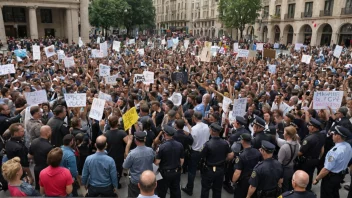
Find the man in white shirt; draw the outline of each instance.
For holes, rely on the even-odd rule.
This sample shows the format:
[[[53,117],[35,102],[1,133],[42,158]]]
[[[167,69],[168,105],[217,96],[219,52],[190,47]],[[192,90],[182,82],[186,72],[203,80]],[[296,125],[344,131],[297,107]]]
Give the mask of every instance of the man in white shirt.
[[[196,125],[192,127],[192,129],[191,134],[194,140],[192,145],[191,156],[188,167],[188,182],[186,187],[181,190],[185,192],[185,193],[191,196],[193,194],[194,180],[196,175],[197,167],[198,164],[201,158],[201,151],[203,147],[203,146],[209,139],[209,129],[208,125],[204,124],[202,121],[202,114],[203,113],[195,111],[193,116],[192,118],[194,122]]]
[[[277,109],[278,109],[282,112],[285,113],[289,107],[287,104],[282,101],[282,95],[283,94],[279,93],[275,96],[275,99],[273,103],[272,104],[271,112]]]

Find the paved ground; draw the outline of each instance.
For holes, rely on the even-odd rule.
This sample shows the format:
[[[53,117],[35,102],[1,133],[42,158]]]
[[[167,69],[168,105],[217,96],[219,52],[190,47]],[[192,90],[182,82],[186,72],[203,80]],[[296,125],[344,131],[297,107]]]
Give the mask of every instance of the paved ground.
[[[189,196],[181,191],[181,196],[184,197],[200,197],[201,191],[200,177],[199,172],[198,174],[195,181],[195,186],[193,194],[193,196]],[[127,177],[123,177],[121,181],[122,187],[122,189],[119,189],[118,192],[119,197],[123,198],[127,198],[127,191],[128,179]],[[182,187],[186,185],[187,183],[187,174],[183,174],[181,177],[181,185]],[[320,197],[320,182],[317,186],[313,186],[313,192],[315,192],[318,196],[316,197]],[[346,198],[348,194],[348,193],[344,188],[340,189],[340,197],[342,198]],[[223,190],[222,194],[222,198],[233,198],[233,195],[229,194],[225,191]],[[346,184],[350,184],[350,176],[346,176],[345,181],[346,181],[342,186],[342,187]],[[4,193],[2,190],[0,193],[0,197],[9,197],[9,193]],[[85,189],[82,187],[79,193],[81,194],[85,193]],[[210,197],[212,197],[211,192],[210,193]],[[169,195],[169,193],[167,197],[171,197]]]

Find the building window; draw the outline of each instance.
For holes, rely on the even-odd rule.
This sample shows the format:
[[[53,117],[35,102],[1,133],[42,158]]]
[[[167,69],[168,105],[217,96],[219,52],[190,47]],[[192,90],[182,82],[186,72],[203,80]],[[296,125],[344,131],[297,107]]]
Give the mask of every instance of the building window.
[[[307,17],[311,17],[312,16],[313,2],[306,2],[305,5],[305,11],[304,16]]]
[[[277,16],[277,17],[281,16],[281,5],[277,5],[275,9],[275,16]]]
[[[44,23],[52,23],[52,13],[51,9],[42,9],[40,10],[41,16],[41,22]]]
[[[295,12],[295,4],[289,4],[288,9],[288,18],[294,18]]]
[[[3,9],[3,18],[4,22],[26,22],[26,19],[25,8],[17,7],[6,7],[6,5]]]
[[[269,15],[269,6],[265,6],[264,9],[263,18],[267,18]]]

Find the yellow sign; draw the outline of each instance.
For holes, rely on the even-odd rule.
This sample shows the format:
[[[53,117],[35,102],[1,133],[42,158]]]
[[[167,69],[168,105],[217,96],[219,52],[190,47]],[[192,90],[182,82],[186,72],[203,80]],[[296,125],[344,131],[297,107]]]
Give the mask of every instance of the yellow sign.
[[[135,107],[133,107],[124,114],[123,113],[122,119],[123,117],[124,130],[126,131],[132,127],[138,120],[139,116],[138,115]]]

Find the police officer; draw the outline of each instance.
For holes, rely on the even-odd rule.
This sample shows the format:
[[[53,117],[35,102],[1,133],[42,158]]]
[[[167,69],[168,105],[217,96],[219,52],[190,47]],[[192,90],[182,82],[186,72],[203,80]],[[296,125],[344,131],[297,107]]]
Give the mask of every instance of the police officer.
[[[335,145],[327,154],[325,158],[325,162],[324,167],[316,177],[312,184],[317,184],[322,179],[321,189],[320,193],[322,198],[339,197],[339,192],[340,184],[344,177],[347,172],[346,170],[348,166],[348,164],[352,157],[352,150],[350,144],[345,141],[351,134],[347,128],[340,126],[335,126],[331,133],[333,136],[333,141]]]
[[[170,196],[174,198],[181,198],[180,186],[181,168],[183,164],[184,160],[184,149],[181,143],[178,142],[173,139],[173,135],[176,133],[176,129],[172,127],[167,125],[163,125],[163,136],[166,141],[160,145],[159,149],[158,147],[156,158],[154,163],[159,166],[159,170],[163,178],[158,183],[157,189],[159,198],[165,198],[168,188],[170,188]]]
[[[258,164],[258,162],[262,160],[262,156],[260,152],[256,149],[251,147],[251,135],[248,133],[244,133],[240,135],[241,145],[242,143],[243,151],[236,158],[234,167],[235,171],[232,178],[234,189],[235,187],[234,197],[237,198],[244,198],[246,197],[249,185],[248,181],[250,177],[254,167]]]
[[[66,124],[64,120],[66,116],[66,109],[64,106],[60,105],[56,106],[53,112],[54,112],[54,117],[53,117],[48,121],[47,125],[49,125],[50,126],[52,130],[51,143],[53,146],[54,147],[59,147],[63,145],[63,137],[68,134],[70,133],[68,125]]]
[[[201,152],[201,155],[205,162],[202,174],[201,185],[202,183],[201,198],[209,198],[209,190],[212,189],[213,193],[213,197],[221,198],[221,193],[224,176],[224,166],[226,159],[231,160],[234,155],[231,150],[228,143],[225,140],[221,139],[219,135],[222,129],[222,127],[215,123],[210,125],[210,131],[211,139],[204,144],[204,147]]]
[[[252,146],[257,149],[261,148],[262,142],[264,140],[268,141],[269,142],[273,143],[273,139],[270,136],[266,135],[264,131],[265,127],[265,121],[261,118],[257,116],[256,116],[253,122],[254,137],[252,140]]]
[[[249,180],[250,185],[248,189],[247,197],[251,197],[256,190],[259,198],[276,198],[278,195],[278,186],[280,189],[283,181],[283,169],[281,164],[276,160],[272,158],[275,149],[275,145],[267,141],[263,140],[261,148],[259,150],[262,155],[264,160],[258,163],[255,167],[253,171]]]
[[[322,152],[322,148],[325,142],[324,136],[319,133],[321,129],[321,123],[317,120],[313,118],[311,118],[309,123],[307,123],[308,129],[310,133],[310,134],[306,136],[301,145],[302,145],[299,152],[298,153],[298,158],[299,164],[297,168],[295,169],[300,170],[304,170],[309,176],[309,181],[308,185],[306,189],[309,191],[311,190],[311,186],[313,178],[313,174],[316,167],[318,166],[319,162],[319,157]]]
[[[309,176],[306,172],[299,170],[295,172],[292,177],[292,186],[294,190],[285,192],[280,196],[277,198],[314,198],[318,197],[312,192],[308,191],[305,189],[308,184],[309,180]]]
[[[245,133],[250,135],[250,132],[244,127],[247,123],[245,119],[244,118],[240,116],[235,116],[236,120],[233,123],[233,127],[232,133],[229,138],[229,142],[231,146],[232,151],[235,153],[235,156],[238,156],[239,152],[243,149],[241,148],[240,135],[241,135]],[[234,171],[233,166],[234,168],[234,160],[226,162],[225,167],[225,179],[223,183],[223,187],[227,192],[231,194],[233,193],[233,189],[231,185],[231,182]]]

